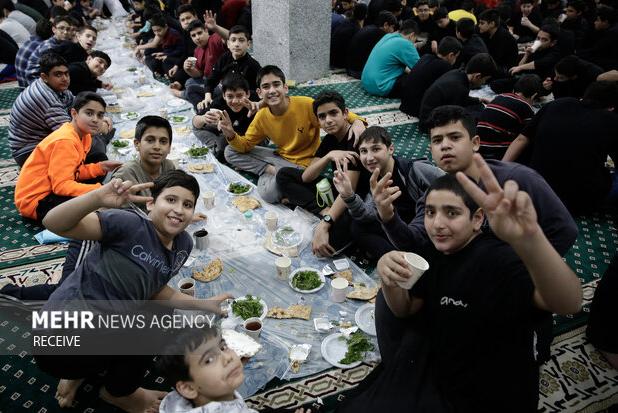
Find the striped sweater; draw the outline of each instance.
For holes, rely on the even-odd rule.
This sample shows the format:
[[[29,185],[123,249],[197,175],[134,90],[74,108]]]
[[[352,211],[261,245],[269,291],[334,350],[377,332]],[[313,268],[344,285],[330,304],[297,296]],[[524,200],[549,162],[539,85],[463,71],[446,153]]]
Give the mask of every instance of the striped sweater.
[[[497,159],[501,159],[511,142],[516,138],[523,128],[530,120],[534,114],[533,108],[519,95],[512,93],[505,93],[497,96],[485,108],[480,114],[477,125],[477,132],[480,138],[480,153],[486,158]]]
[[[31,152],[39,142],[63,124],[72,121],[68,111],[73,102],[73,94],[69,91],[58,93],[53,90],[42,80],[38,79],[24,90],[16,99],[11,110],[9,125],[9,142],[13,157],[17,157]]]

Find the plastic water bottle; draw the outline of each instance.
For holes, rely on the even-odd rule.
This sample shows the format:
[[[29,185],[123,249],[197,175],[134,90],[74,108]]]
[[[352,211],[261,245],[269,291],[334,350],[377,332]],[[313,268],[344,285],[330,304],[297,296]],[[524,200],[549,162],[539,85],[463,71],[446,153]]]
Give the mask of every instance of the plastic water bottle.
[[[321,207],[332,206],[334,202],[334,197],[330,183],[327,178],[323,178],[323,179],[319,181],[316,185],[317,192],[316,199],[318,206]]]
[[[246,227],[255,235],[259,235],[261,226],[259,220],[259,216],[254,215],[252,210],[248,210],[243,213],[243,215]]]

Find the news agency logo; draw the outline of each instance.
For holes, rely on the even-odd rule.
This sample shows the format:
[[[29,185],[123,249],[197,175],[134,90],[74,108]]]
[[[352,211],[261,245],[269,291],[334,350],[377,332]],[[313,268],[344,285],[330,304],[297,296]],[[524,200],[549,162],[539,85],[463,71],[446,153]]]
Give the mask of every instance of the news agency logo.
[[[89,311],[41,311],[39,312],[33,312],[32,323],[32,329],[95,329],[93,312]]]

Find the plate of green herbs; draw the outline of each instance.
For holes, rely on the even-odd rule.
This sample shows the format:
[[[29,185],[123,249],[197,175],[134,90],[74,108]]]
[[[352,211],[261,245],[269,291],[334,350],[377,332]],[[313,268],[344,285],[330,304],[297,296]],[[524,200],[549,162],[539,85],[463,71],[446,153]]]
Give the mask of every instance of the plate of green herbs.
[[[185,153],[191,157],[195,158],[198,157],[202,157],[208,154],[209,152],[209,148],[205,146],[203,147],[199,147],[193,146]]]
[[[291,248],[299,246],[302,242],[303,238],[302,233],[296,231],[295,229],[288,225],[283,226],[274,231],[271,238],[274,245],[279,248]]]
[[[343,333],[337,333],[329,335],[322,341],[321,348],[321,352],[324,359],[335,367],[346,369],[358,366],[363,360],[366,352],[374,350],[374,346],[369,340],[366,334],[359,330],[351,334],[347,339]]]
[[[248,194],[252,190],[252,186],[250,184],[246,184],[242,182],[233,182],[228,185],[227,189],[226,189],[228,193],[239,196]]]
[[[188,117],[183,115],[170,115],[169,118],[170,122],[174,124],[180,124],[184,123],[188,121]]]
[[[318,291],[324,287],[325,283],[325,278],[320,271],[310,267],[302,267],[297,269],[290,274],[289,281],[290,287],[296,291],[303,293],[313,293]]]
[[[113,140],[111,143],[114,148],[124,148],[130,145],[128,140]]]
[[[134,120],[138,118],[139,118],[140,114],[137,112],[128,112],[120,114],[120,118],[123,120]]]
[[[242,319],[243,320],[253,317],[258,317],[263,320],[266,316],[268,309],[267,305],[261,298],[248,294],[245,296],[236,298],[231,304],[231,308],[233,315]]]

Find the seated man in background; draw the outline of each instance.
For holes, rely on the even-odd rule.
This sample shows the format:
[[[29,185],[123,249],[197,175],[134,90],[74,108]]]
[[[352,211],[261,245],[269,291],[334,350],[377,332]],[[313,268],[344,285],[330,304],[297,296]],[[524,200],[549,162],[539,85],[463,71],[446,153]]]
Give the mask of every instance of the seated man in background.
[[[70,78],[71,80],[69,88],[74,95],[84,91],[89,91],[96,92],[97,89],[102,88],[109,90],[113,87],[111,83],[105,83],[97,79],[104,74],[111,64],[111,58],[104,52],[95,50],[87,57],[85,62],[73,63],[69,65]]]
[[[385,35],[374,47],[362,72],[361,81],[362,86],[368,93],[379,96],[385,96],[398,99],[401,95],[402,82],[405,76],[414,66],[419,59],[418,53],[414,45],[418,29],[416,22],[410,19],[402,23],[398,32]]]
[[[599,77],[603,72],[602,68],[594,64],[581,59],[574,55],[570,55],[563,58],[555,65],[554,70],[555,76],[552,78],[547,78],[543,83],[543,87],[547,90],[552,92],[555,99],[563,97],[570,97],[581,98],[588,86],[596,80],[600,80]]]
[[[599,4],[596,10],[596,18],[594,22],[594,29],[591,33],[584,46],[577,51],[578,56],[601,67],[606,71],[618,69],[618,25],[616,24],[618,17],[616,9],[604,4]]]
[[[537,74],[541,79],[545,79],[549,77],[553,76],[553,70],[555,65],[561,58],[560,49],[557,45],[560,33],[559,29],[551,25],[544,25],[538,32],[536,38],[540,45],[534,51],[532,47],[526,48],[525,53],[518,65],[511,68],[508,72],[512,75],[522,72],[528,72]]]
[[[397,18],[391,12],[385,11],[380,11],[378,18],[374,24],[369,24],[360,29],[352,38],[347,48],[346,69],[348,75],[358,79],[360,79],[367,60],[374,47],[385,34],[392,33],[397,30]]]
[[[485,43],[489,53],[495,61],[498,68],[498,72],[503,75],[507,75],[509,69],[518,64],[518,49],[517,42],[508,30],[501,25],[501,20],[499,12],[494,9],[487,9],[479,15],[479,22],[478,26],[481,37]]]
[[[477,129],[480,140],[479,153],[486,159],[494,159],[501,160],[509,145],[520,133],[534,115],[534,111],[532,105],[542,88],[542,81],[537,75],[525,75],[518,79],[514,87],[513,93],[504,93],[496,96],[479,114]]]
[[[34,82],[19,94],[12,107],[9,122],[9,143],[13,157],[18,165],[22,166],[37,144],[52,132],[64,124],[71,121],[69,110],[73,102],[73,94],[69,91],[70,77],[67,61],[57,54],[50,52],[41,56],[40,63],[40,78]]]
[[[192,122],[194,135],[205,145],[211,150],[217,159],[224,162],[224,152],[227,142],[222,132],[218,127],[224,110],[229,116],[235,132],[244,136],[254,116],[250,115],[251,103],[249,99],[250,95],[249,83],[241,74],[235,73],[231,73],[224,77],[221,86],[223,95],[215,100],[210,104],[209,111],[202,115],[197,114],[193,118]]]
[[[599,210],[604,204],[612,185],[610,174],[605,165],[608,155],[616,162],[618,158],[618,141],[615,134],[618,129],[618,118],[614,111],[618,104],[618,85],[614,82],[598,81],[591,84],[586,91],[582,100],[571,98],[558,99],[543,106],[517,138],[512,142],[503,158],[504,161],[517,161],[524,149],[532,142],[529,166],[538,172],[548,183],[572,213],[581,214]]]
[[[445,105],[455,105],[467,107],[473,112],[481,110],[481,99],[468,96],[472,88],[478,88],[487,82],[489,78],[497,73],[495,63],[489,54],[485,53],[481,53],[473,57],[466,66],[465,70],[454,69],[446,73],[436,80],[426,91],[423,96],[421,103],[419,116],[421,129],[426,131],[426,123],[433,109]]]
[[[30,55],[46,40],[53,36],[52,27],[52,23],[47,19],[41,19],[36,26],[36,34],[31,37],[23,46],[19,48],[15,57],[15,68],[17,80],[20,87],[24,88],[28,86],[25,76],[28,62]]]
[[[487,47],[479,35],[477,35],[474,21],[467,18],[458,19],[456,26],[456,37],[462,42],[462,51],[459,56],[456,64],[456,68],[465,67],[471,58],[481,53],[488,53]]]
[[[452,69],[461,51],[462,47],[460,42],[455,37],[447,36],[442,39],[438,45],[437,54],[430,53],[424,54],[405,77],[402,84],[401,104],[399,108],[401,111],[411,116],[419,116],[421,101],[426,90],[441,76]]]
[[[78,29],[76,37],[77,42],[66,42],[52,49],[52,50],[65,58],[69,64],[80,62],[84,62],[94,48],[96,44],[98,33],[94,27],[85,24]]]
[[[183,46],[182,39],[178,31],[169,26],[164,16],[159,14],[152,17],[149,21],[152,27],[152,31],[155,35],[154,39],[150,42],[144,45],[137,46],[135,50],[139,58],[143,52],[145,55],[145,63],[154,74],[160,76],[167,74],[172,67],[177,64],[183,50]]]

